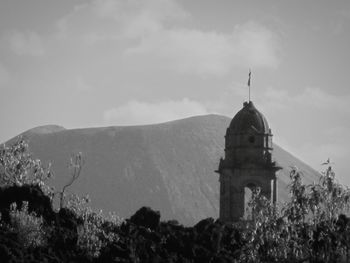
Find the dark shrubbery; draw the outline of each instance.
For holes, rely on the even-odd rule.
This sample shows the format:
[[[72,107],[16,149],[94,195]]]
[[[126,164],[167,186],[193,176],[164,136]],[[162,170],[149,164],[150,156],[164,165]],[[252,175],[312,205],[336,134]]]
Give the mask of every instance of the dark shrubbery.
[[[11,228],[11,224],[2,220],[0,230],[0,253],[1,259],[10,259],[16,262],[26,261],[32,258],[39,262],[43,261],[54,262],[204,262],[338,262],[345,259],[349,250],[350,234],[349,218],[341,213],[332,223],[320,219],[317,223],[306,219],[290,217],[272,213],[273,209],[264,207],[256,208],[253,221],[237,224],[225,224],[217,220],[210,218],[202,220],[192,227],[185,227],[173,221],[159,222],[159,213],[144,207],[139,210],[129,219],[120,224],[105,220],[91,212],[89,221],[71,210],[64,208],[57,212],[53,212],[55,219],[45,229],[46,241],[32,246],[24,246],[20,239],[19,232]],[[257,195],[253,197],[252,204],[258,199],[263,197]],[[36,212],[35,216],[44,218],[43,214]]]
[[[283,205],[283,209],[274,206],[265,198],[261,195],[259,189],[254,190],[250,204],[252,212],[252,220],[239,222],[234,224],[224,224],[211,218],[202,220],[192,227],[185,227],[174,222],[159,222],[155,213],[148,208],[141,208],[130,220],[126,220],[117,230],[118,238],[104,247],[101,251],[100,257],[95,260],[99,262],[346,262],[350,260],[349,254],[350,238],[350,219],[344,214],[348,209],[350,198],[350,194],[348,189],[336,183],[332,169],[329,166],[320,178],[320,182],[307,186],[302,184],[302,174],[294,169],[290,172],[291,182],[289,187],[291,198],[289,202]],[[153,222],[151,228],[149,222]]]
[[[115,240],[102,250],[98,262],[204,262],[232,262],[237,256],[243,244],[238,230],[231,225],[226,225],[209,217],[201,221],[193,227],[187,227],[169,222],[160,222],[158,226],[153,229],[145,227],[139,224],[134,224],[131,219],[124,222],[118,230],[119,239]],[[156,213],[148,208],[140,208],[132,218],[136,216],[145,217],[149,213]]]
[[[30,212],[34,212],[43,216],[46,222],[51,222],[54,218],[54,213],[51,205],[51,201],[49,197],[45,195],[41,189],[38,185],[26,185],[20,186],[15,185],[3,188],[0,188],[0,212],[2,215],[4,221],[8,223],[9,219],[10,206],[12,203],[16,203],[16,205],[19,209],[22,205],[22,201],[27,201],[29,205],[27,210]]]
[[[160,213],[152,210],[151,208],[147,207],[143,207],[137,211],[134,215],[130,217],[130,222],[135,224],[139,226],[143,226],[143,227],[152,229],[153,230],[157,228],[159,224],[160,220]]]
[[[261,195],[259,189],[255,189],[249,204],[252,212],[252,220],[226,224],[212,218],[203,219],[192,227],[185,227],[176,221],[160,222],[160,213],[146,207],[141,208],[129,219],[122,221],[113,214],[108,218],[101,213],[93,212],[86,204],[89,199],[71,196],[63,207],[64,190],[60,192],[61,206],[57,212],[52,207],[53,190],[45,185],[44,181],[49,173],[43,168],[38,160],[33,161],[26,151],[26,145],[22,140],[16,145],[0,150],[0,234],[0,262],[150,262],[182,262],[186,263],[235,262],[350,262],[350,220],[344,213],[349,209],[350,193],[348,189],[336,183],[334,173],[329,166],[318,182],[307,186],[302,184],[302,174],[294,169],[290,172],[291,182],[289,187],[291,200],[279,209]]]

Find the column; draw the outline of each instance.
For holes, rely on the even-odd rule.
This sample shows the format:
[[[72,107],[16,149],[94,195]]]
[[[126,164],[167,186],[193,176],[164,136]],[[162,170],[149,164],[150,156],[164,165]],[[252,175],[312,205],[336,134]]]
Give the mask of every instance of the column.
[[[277,202],[277,179],[276,177],[273,181],[273,203],[276,204]]]

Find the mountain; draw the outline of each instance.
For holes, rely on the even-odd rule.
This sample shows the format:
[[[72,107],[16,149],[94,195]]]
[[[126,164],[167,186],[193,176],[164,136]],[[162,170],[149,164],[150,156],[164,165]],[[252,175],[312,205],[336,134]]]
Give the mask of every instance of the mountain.
[[[55,125],[46,125],[42,126],[39,126],[31,129],[25,132],[25,133],[28,137],[29,134],[41,134],[54,133],[60,131],[65,130],[65,128],[61,126]]]
[[[128,217],[142,206],[148,206],[160,211],[163,219],[177,219],[181,224],[190,225],[204,218],[211,217],[217,218],[219,213],[219,188],[218,175],[214,172],[218,167],[219,159],[224,153],[224,135],[231,119],[226,117],[215,115],[200,116],[154,125],[72,129],[67,129],[57,126],[51,126],[36,128],[23,133],[23,137],[28,139],[30,149],[34,157],[41,159],[44,164],[51,161],[55,176],[52,183],[57,189],[61,189],[65,182],[69,181],[70,175],[67,167],[69,159],[74,153],[83,152],[85,163],[81,175],[68,191],[85,195],[89,194],[92,200],[91,207],[108,211],[115,211],[119,216]],[[273,157],[283,169],[278,172],[278,200],[287,200],[288,194],[286,187],[289,182],[289,166],[296,165],[304,173],[304,182],[309,183],[318,180],[319,174],[307,165],[275,144]]]

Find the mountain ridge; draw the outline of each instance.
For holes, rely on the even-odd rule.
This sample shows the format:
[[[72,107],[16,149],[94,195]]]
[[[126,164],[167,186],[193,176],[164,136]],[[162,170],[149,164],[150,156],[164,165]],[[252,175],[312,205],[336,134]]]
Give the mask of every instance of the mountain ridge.
[[[224,135],[231,119],[220,115],[212,115],[196,116],[164,123],[138,126],[116,126],[89,128],[67,129],[49,133],[22,133],[23,137],[29,139],[29,146],[33,156],[40,159],[45,163],[51,160],[56,176],[52,183],[59,190],[69,179],[69,174],[67,168],[68,160],[72,153],[82,152],[85,157],[85,164],[80,177],[69,190],[81,194],[90,194],[92,201],[92,207],[109,211],[114,211],[122,217],[128,217],[142,206],[150,206],[154,209],[160,210],[164,219],[176,219],[181,223],[189,225],[207,217],[218,218],[219,208],[219,176],[214,172],[218,166],[219,160],[224,154]],[[274,143],[273,157],[284,169],[278,173],[278,196],[281,201],[286,200],[288,193],[286,186],[289,181],[288,166],[297,165],[305,175],[304,182],[309,183],[318,179],[319,174],[310,167]]]

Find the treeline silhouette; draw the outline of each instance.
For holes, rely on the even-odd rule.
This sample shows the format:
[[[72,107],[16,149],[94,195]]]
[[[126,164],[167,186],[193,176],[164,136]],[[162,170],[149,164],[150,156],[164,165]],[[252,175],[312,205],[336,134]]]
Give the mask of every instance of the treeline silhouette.
[[[258,187],[254,190],[249,204],[250,219],[228,224],[209,218],[202,220],[191,227],[185,227],[175,220],[162,222],[160,213],[147,207],[142,207],[128,219],[121,219],[113,215],[107,216],[91,210],[88,206],[88,199],[66,194],[64,190],[56,191],[45,184],[51,175],[49,167],[44,167],[38,160],[34,160],[28,152],[28,146],[25,141],[21,140],[10,146],[3,146],[0,150],[0,256],[1,262],[202,262],[349,262],[350,230],[349,218],[345,214],[348,210],[350,202],[349,189],[336,182],[334,173],[330,164],[326,164],[326,170],[320,177],[320,181],[310,185],[303,185],[302,180],[302,173],[295,168],[290,171],[290,201],[278,207],[261,195]],[[80,172],[81,161],[71,163],[75,170]],[[56,195],[60,201],[59,207],[54,209],[53,202]]]

